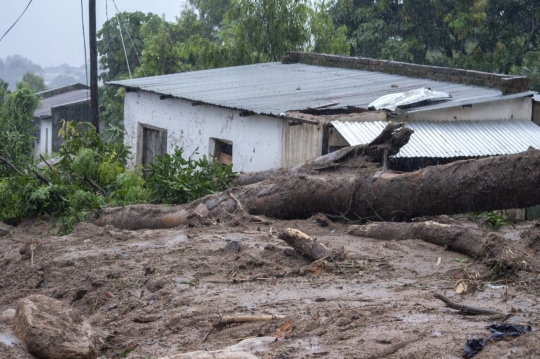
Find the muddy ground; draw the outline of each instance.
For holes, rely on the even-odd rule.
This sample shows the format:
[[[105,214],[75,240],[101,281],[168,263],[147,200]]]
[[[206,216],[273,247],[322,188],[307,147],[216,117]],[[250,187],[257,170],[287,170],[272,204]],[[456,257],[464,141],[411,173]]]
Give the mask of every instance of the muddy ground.
[[[506,322],[530,325],[533,331],[518,338],[489,343],[475,358],[540,358],[539,318],[540,282],[536,268],[540,268],[540,237],[533,221],[500,230],[516,253],[524,253],[530,270],[503,274],[460,254],[414,239],[398,242],[377,240],[348,236],[346,224],[336,223],[323,228],[313,219],[301,221],[274,221],[268,225],[227,226],[218,223],[194,228],[182,227],[171,230],[122,231],[111,227],[100,228],[88,223],[79,224],[69,236],[54,236],[50,222],[27,221],[13,230],[13,234],[0,238],[0,313],[15,307],[18,299],[31,294],[44,294],[71,304],[87,317],[98,333],[102,358],[155,358],[197,350],[215,350],[234,345],[245,339],[271,336],[278,338],[251,347],[247,350],[261,358],[461,358],[466,339],[490,335],[485,327],[502,319],[484,315],[466,315],[449,308],[432,295],[440,293],[459,303],[514,314]],[[345,256],[315,264],[288,249],[284,242],[274,236],[275,228],[296,228],[314,236],[333,250],[341,250]],[[11,333],[9,320],[0,318],[0,358],[33,358]],[[214,327],[222,315],[269,314],[286,316],[269,321]],[[20,249],[29,239],[40,241],[32,266],[28,255],[20,255]],[[468,292],[456,295],[456,287],[461,279],[468,279]],[[477,225],[463,218],[460,223]]]

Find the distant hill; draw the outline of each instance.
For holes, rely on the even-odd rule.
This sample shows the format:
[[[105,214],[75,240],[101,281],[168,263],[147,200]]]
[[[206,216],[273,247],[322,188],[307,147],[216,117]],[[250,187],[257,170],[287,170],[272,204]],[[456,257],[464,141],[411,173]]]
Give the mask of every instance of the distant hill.
[[[17,82],[20,81],[25,73],[29,71],[36,73],[44,78],[45,84],[48,88],[53,89],[75,83],[81,83],[86,84],[86,73],[84,65],[77,67],[73,67],[65,64],[55,67],[50,67],[44,68],[28,59],[19,55],[8,56],[5,60],[0,57],[0,79],[9,83],[9,89],[14,90]]]
[[[66,64],[63,64],[57,67],[50,67],[44,68],[42,76],[43,76],[46,86],[52,89],[68,85],[75,83],[81,83],[86,84],[86,72],[84,64],[79,67],[73,67]]]

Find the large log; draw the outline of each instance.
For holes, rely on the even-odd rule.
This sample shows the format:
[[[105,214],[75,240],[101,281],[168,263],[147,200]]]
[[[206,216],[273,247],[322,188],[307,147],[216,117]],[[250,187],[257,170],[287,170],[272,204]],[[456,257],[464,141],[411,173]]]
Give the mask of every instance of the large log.
[[[425,222],[405,223],[381,222],[376,222],[365,225],[353,225],[349,227],[348,234],[363,237],[385,240],[393,240],[398,241],[410,239],[419,239],[434,244],[445,247],[456,252],[462,253],[474,258],[480,254],[484,246],[485,239],[488,235],[488,232],[476,228],[464,226],[447,224],[430,221]]]
[[[521,208],[540,204],[540,151],[532,150],[516,154],[475,160],[458,161],[447,165],[430,167],[410,173],[397,173],[386,169],[386,158],[395,154],[407,143],[413,131],[401,124],[391,124],[370,145],[350,147],[318,158],[288,170],[273,171],[269,176],[254,176],[263,181],[248,185],[236,187],[228,191],[212,195],[188,204],[172,207],[140,205],[107,209],[95,223],[99,225],[111,225],[126,229],[157,228],[169,228],[188,223],[195,217],[231,218],[231,213],[239,206],[232,198],[238,199],[246,213],[284,219],[305,218],[317,213],[355,218],[391,220],[431,215],[479,212],[496,209]]]

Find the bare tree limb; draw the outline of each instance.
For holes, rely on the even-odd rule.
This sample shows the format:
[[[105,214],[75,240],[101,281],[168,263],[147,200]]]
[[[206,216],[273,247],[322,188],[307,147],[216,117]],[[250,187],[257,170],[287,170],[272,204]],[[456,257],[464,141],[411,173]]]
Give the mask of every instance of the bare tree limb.
[[[501,312],[485,309],[472,307],[456,303],[444,296],[436,293],[434,297],[442,301],[450,308],[463,312],[472,314],[489,315],[504,315],[506,314]]]

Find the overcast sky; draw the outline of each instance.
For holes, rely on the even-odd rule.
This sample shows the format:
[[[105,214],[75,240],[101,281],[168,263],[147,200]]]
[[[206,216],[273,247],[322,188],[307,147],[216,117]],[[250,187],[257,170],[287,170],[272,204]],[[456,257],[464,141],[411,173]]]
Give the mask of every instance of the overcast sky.
[[[0,58],[5,59],[9,55],[19,54],[31,60],[42,67],[56,66],[66,63],[72,66],[80,66],[84,64],[84,53],[81,17],[80,0],[33,0],[27,11],[15,26],[0,43]],[[185,0],[115,0],[120,11],[135,11],[150,12],[160,15],[165,15],[167,20],[172,21],[178,16],[185,5]],[[0,38],[14,22],[28,4],[29,0],[0,0]],[[112,0],[97,0],[97,28],[100,29],[106,20],[106,3],[108,3],[109,18],[113,16],[116,11]],[[83,0],[87,42],[88,47],[88,0]]]

